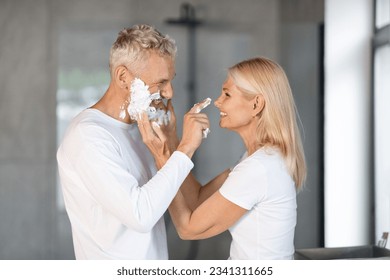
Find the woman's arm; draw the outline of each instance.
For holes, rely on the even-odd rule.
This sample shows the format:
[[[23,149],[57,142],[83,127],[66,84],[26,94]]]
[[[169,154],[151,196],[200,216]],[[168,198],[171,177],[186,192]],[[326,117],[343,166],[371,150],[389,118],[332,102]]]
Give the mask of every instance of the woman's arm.
[[[247,210],[231,202],[222,196],[219,191],[217,191],[202,203],[199,207],[192,211],[187,204],[184,198],[182,191],[180,190],[177,194],[169,207],[169,211],[173,222],[179,235],[183,239],[202,239],[211,237],[219,234],[226,230],[239,220],[247,211]]]
[[[198,182],[192,173],[189,174],[183,183],[180,189],[185,199],[188,206],[191,210],[194,210],[218,190],[222,185],[230,173],[229,168],[218,175],[212,180],[210,182],[203,186]]]

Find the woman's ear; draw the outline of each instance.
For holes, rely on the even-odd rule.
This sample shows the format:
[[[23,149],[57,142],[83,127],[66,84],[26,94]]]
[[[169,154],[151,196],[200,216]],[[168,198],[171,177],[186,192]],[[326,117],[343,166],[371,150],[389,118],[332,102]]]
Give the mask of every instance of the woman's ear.
[[[256,116],[260,114],[264,108],[265,103],[264,99],[262,95],[256,95],[256,96],[253,100],[253,113],[252,111],[253,116]]]
[[[114,73],[115,77],[115,81],[119,88],[120,87],[122,89],[129,89],[129,82],[131,79],[130,74],[128,70],[125,66],[119,66],[115,69]]]

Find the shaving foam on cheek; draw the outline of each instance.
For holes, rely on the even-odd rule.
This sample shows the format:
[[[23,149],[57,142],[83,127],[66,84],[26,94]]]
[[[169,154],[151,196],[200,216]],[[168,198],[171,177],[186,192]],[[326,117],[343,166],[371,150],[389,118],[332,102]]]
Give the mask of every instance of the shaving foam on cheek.
[[[156,122],[160,125],[168,125],[170,118],[170,113],[164,110],[159,108],[157,109],[151,105],[152,102],[156,104],[163,102],[159,92],[151,94],[147,85],[139,78],[135,78],[131,83],[130,92],[130,98],[129,105],[127,109],[129,115],[132,120],[138,120],[141,113],[147,111],[149,120],[152,120]]]
[[[150,93],[148,89],[148,87],[141,79],[137,78],[136,78],[132,81],[130,89],[130,101],[127,110],[131,119],[134,120],[138,120],[139,116],[142,112],[146,111],[149,106],[151,102]]]

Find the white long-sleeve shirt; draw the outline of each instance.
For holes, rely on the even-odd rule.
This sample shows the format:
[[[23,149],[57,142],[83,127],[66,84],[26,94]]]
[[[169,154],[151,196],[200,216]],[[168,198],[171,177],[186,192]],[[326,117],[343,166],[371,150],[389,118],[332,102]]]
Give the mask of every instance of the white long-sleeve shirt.
[[[156,173],[154,161],[149,151],[142,141],[140,134],[136,125],[129,125],[114,119],[95,109],[86,109],[77,116],[71,123],[57,152],[57,160],[66,209],[72,226],[72,233],[76,259],[167,259],[168,255],[165,226],[163,215],[182,183],[193,167],[192,161],[184,154],[180,152],[174,152],[165,165]]]

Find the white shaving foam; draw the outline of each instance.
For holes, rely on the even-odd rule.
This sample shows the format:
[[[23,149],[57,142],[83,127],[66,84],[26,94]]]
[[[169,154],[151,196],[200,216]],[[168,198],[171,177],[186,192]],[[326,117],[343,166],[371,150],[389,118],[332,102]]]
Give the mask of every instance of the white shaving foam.
[[[137,78],[136,78],[132,81],[130,89],[130,101],[127,110],[131,119],[136,120],[138,120],[140,114],[148,109],[152,100],[150,97],[151,96],[147,86],[141,79]]]
[[[141,113],[147,112],[149,120],[155,121],[160,125],[168,125],[170,118],[170,111],[166,112],[161,109],[157,109],[150,105],[153,100],[157,100],[161,99],[160,93],[158,92],[150,94],[149,88],[140,78],[136,78],[131,82],[130,93],[130,99],[128,108],[127,108],[130,118],[137,121]]]
[[[195,111],[195,113],[198,113],[205,108],[210,105],[211,102],[211,98],[207,98],[201,102],[200,107],[199,105]],[[199,104],[198,102],[197,104],[193,105],[195,106]]]

